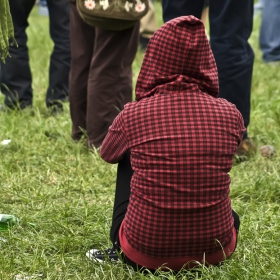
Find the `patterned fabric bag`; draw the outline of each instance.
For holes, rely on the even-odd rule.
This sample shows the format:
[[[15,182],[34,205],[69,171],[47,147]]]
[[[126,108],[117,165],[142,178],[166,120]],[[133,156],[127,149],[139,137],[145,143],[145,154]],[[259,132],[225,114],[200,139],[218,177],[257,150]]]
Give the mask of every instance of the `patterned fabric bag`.
[[[77,8],[82,19],[88,24],[95,27],[98,27],[110,30],[121,30],[126,29],[132,26],[144,16],[145,16],[148,11],[149,7],[149,0],[77,0]]]

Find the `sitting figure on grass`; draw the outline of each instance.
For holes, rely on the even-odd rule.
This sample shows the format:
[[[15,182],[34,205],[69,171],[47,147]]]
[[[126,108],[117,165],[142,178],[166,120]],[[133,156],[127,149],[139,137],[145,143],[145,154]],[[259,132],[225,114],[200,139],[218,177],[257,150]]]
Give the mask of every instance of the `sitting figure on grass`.
[[[136,101],[127,104],[124,109],[116,118],[110,128],[101,148],[101,157],[108,163],[118,163],[115,202],[110,236],[114,247],[103,251],[92,249],[86,254],[89,258],[99,261],[121,259],[136,269],[147,268],[152,271],[162,267],[176,271],[193,267],[199,263],[216,265],[232,255],[236,247],[239,222],[238,215],[232,210],[229,195],[230,178],[228,174],[233,164],[233,158],[245,130],[242,117],[234,105],[218,97],[218,75],[215,61],[206,36],[203,23],[193,16],[184,16],[169,21],[156,31],[148,45],[136,86]]]

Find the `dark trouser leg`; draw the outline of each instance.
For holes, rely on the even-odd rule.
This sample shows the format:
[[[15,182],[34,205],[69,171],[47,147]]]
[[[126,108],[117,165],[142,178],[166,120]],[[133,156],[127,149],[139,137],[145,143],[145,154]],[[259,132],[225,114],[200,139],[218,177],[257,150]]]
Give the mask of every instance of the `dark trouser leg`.
[[[217,64],[219,75],[219,82],[220,90],[219,97],[224,98],[234,104],[241,113],[243,117],[245,126],[247,129],[250,119],[250,107],[251,83],[253,66],[254,54],[248,42],[252,30],[253,16],[253,0],[246,1],[238,0],[209,0],[210,35],[211,45]],[[163,17],[165,22],[176,17],[186,15],[193,15],[200,18],[204,2],[203,0],[196,1],[188,0],[181,1],[175,0],[162,0],[163,10]],[[247,131],[243,136],[247,139]]]
[[[132,64],[137,51],[139,38],[139,23],[133,27],[120,31],[112,31],[96,28],[96,35],[94,45],[94,53],[91,63],[88,83],[87,116],[87,123],[86,125],[88,137],[88,142],[90,146],[99,147],[106,135],[109,127],[119,112],[123,109],[124,105],[132,100]]]
[[[232,213],[234,220],[234,226],[238,234],[240,225],[240,220],[238,214],[233,210],[232,209]]]
[[[31,73],[29,63],[29,58],[27,44],[26,28],[28,27],[28,17],[34,5],[35,0],[10,0],[9,3],[14,26],[15,38],[18,44],[18,47],[14,46],[10,47],[9,51],[10,51],[11,58],[7,58],[5,64],[1,62],[1,90],[5,97],[5,104],[9,107],[13,107],[20,103],[20,107],[23,108],[29,105],[32,105],[32,89],[31,85],[32,81]]]
[[[76,1],[70,0],[70,14],[71,58],[71,64],[69,80],[69,91],[70,111],[72,122],[72,138],[75,140],[79,140],[83,134],[82,130],[86,131],[87,100],[88,80],[90,65],[93,53],[95,33],[95,28],[88,25],[83,21],[78,12],[76,6]]]
[[[238,236],[240,225],[240,220],[238,214],[233,210],[232,209],[232,213],[234,220],[234,226],[236,230],[237,234],[236,239],[235,249],[236,248],[238,240]]]
[[[49,86],[47,91],[46,100],[46,104],[48,107],[55,104],[62,108],[61,102],[67,100],[68,96],[68,87],[70,64],[70,49],[69,6],[69,0],[47,0],[48,7],[49,11],[50,23],[50,34],[52,39],[54,43],[54,48],[50,58],[49,79]]]
[[[211,0],[209,8],[210,30],[210,37],[211,45],[217,65],[219,74],[219,82],[220,90],[219,97],[224,98],[235,105],[242,115],[244,120],[245,127],[248,127],[250,119],[250,107],[251,85],[254,56],[253,51],[249,45],[248,40],[252,32],[253,16],[253,0],[244,1],[242,0]],[[245,133],[243,138],[247,138],[247,133]]]

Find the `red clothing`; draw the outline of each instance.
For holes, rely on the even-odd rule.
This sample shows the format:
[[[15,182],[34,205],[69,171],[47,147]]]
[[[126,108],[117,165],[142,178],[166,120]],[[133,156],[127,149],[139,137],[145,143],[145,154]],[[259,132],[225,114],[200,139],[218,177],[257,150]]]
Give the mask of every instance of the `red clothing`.
[[[216,246],[219,250],[210,254],[204,253],[200,255],[192,256],[187,256],[179,258],[177,257],[172,258],[168,257],[157,257],[159,258],[150,257],[141,253],[132,247],[127,240],[125,236],[122,223],[119,233],[119,237],[122,249],[127,257],[134,260],[135,263],[139,264],[144,267],[154,269],[167,267],[173,270],[177,271],[181,269],[185,264],[185,268],[191,268],[197,266],[197,261],[206,265],[211,264],[216,264],[220,262],[231,255],[235,248],[237,240],[237,233],[234,227],[232,231],[233,236],[231,242],[222,248],[220,244],[216,241]]]
[[[128,103],[112,124],[101,148],[101,156],[106,162],[117,163],[128,149],[131,153],[131,163],[134,173],[131,182],[131,192],[129,204],[122,226],[124,236],[131,247],[147,258],[184,258],[212,254],[220,250],[216,240],[224,247],[232,241],[233,221],[229,192],[230,178],[228,174],[232,166],[233,157],[245,131],[242,116],[234,105],[218,97],[218,77],[216,65],[201,21],[192,16],[177,18],[166,23],[158,29],[151,39],[146,52],[136,86],[136,102]],[[135,262],[133,255],[128,257]]]

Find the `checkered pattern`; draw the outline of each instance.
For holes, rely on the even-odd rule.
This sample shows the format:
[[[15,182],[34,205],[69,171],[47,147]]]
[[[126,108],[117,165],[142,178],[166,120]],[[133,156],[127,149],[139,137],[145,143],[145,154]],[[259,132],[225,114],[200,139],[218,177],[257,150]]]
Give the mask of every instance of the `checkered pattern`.
[[[220,249],[215,240],[219,240],[223,246],[231,241],[233,222],[229,192],[230,178],[228,174],[231,168],[233,157],[245,131],[241,115],[234,105],[218,97],[218,76],[215,62],[201,21],[192,16],[175,18],[163,25],[150,40],[136,86],[136,102],[129,103],[114,121],[102,145],[101,156],[106,162],[117,163],[127,150],[131,150],[131,162],[134,173],[131,183],[131,194],[130,201],[124,221],[124,233],[130,245],[139,252],[154,257],[181,257],[201,255],[203,252],[212,253]]]

